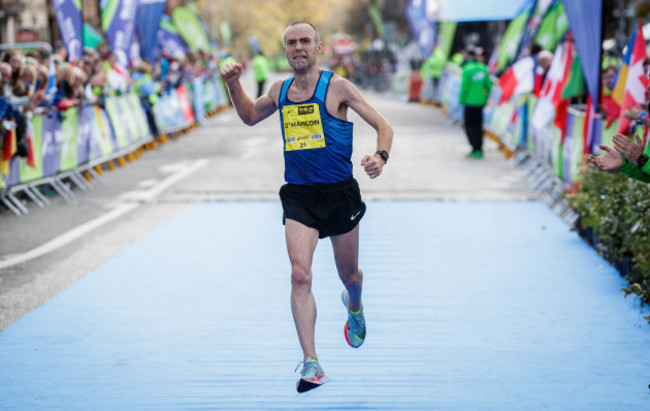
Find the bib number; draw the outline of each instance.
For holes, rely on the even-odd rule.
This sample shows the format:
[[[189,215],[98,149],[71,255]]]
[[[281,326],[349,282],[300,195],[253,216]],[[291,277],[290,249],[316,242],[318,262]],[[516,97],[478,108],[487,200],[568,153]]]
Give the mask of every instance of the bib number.
[[[318,103],[309,103],[311,104],[283,106],[283,110],[285,145],[285,151],[291,151],[322,148],[326,147],[319,107]]]

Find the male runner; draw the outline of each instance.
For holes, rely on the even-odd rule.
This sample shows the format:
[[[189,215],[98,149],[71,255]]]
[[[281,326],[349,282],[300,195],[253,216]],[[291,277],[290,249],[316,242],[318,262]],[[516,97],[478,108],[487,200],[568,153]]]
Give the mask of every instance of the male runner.
[[[303,356],[301,376],[297,383],[298,392],[308,391],[329,381],[318,361],[315,346],[316,303],[311,290],[312,278],[311,264],[319,238],[330,237],[339,276],[345,287],[342,298],[348,310],[348,320],[343,331],[349,346],[360,347],[365,338],[366,330],[361,299],[362,273],[358,266],[359,228],[358,224],[365,212],[357,181],[353,178],[351,158],[352,150],[352,123],[347,121],[347,111],[350,107],[377,131],[377,152],[363,157],[361,164],[369,178],[379,177],[387,160],[393,137],[392,127],[362,96],[348,80],[318,67],[317,58],[324,48],[315,26],[309,23],[298,22],[289,25],[284,34],[284,52],[293,70],[293,76],[284,81],[275,81],[266,94],[254,101],[245,93],[239,79],[244,68],[238,63],[230,63],[221,69],[221,75],[227,86],[235,109],[245,124],[252,126],[279,110],[284,141],[285,183],[280,190],[287,247],[291,266],[291,308]]]

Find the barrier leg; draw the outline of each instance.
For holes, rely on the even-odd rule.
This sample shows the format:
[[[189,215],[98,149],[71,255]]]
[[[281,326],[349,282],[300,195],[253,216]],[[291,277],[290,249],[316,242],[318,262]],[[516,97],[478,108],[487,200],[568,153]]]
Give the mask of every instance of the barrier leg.
[[[6,197],[12,202],[14,206],[20,210],[23,214],[28,214],[29,210],[21,203],[19,199],[14,196],[12,192],[7,192]]]
[[[71,181],[75,183],[82,191],[86,192],[91,186],[87,183],[85,182],[83,178],[74,171],[69,173],[69,177]]]
[[[74,195],[73,194],[65,185],[58,180],[56,179],[52,179],[50,183],[51,187],[63,198],[66,202],[72,199]]]
[[[103,178],[101,176],[103,169],[99,166],[94,166],[96,167],[89,168],[87,171],[95,180],[101,184],[105,183],[104,182]]]
[[[17,208],[12,203],[5,195],[1,195],[0,197],[0,201],[11,211],[17,216],[21,216],[22,212]]]
[[[48,199],[40,192],[40,190],[33,185],[29,184],[31,185],[27,185],[27,190],[32,191],[33,195],[40,199],[46,206],[50,203]]]
[[[40,208],[45,208],[45,203],[37,196],[35,194],[28,186],[26,187],[25,187],[24,191],[33,202]]]

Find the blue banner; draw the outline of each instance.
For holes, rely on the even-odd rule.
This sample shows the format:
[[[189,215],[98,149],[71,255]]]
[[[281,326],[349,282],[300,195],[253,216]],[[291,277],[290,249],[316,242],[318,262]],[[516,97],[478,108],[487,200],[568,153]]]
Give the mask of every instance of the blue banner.
[[[68,60],[72,62],[76,61],[82,57],[82,27],[81,0],[54,0],[53,3],[54,10],[60,30],[62,38],[68,53]]]
[[[151,63],[154,63],[160,52],[158,41],[158,30],[160,25],[160,21],[164,12],[167,0],[139,0],[137,16],[137,31],[140,48],[140,53],[143,59]]]
[[[580,58],[588,89],[593,101],[600,102],[600,86],[599,82],[601,54],[601,46],[602,2],[598,1],[589,3],[589,7],[585,7],[585,2],[580,0],[562,0],[565,12],[568,18],[577,51]]]
[[[186,54],[187,46],[177,30],[171,19],[168,15],[163,15],[160,22],[160,26],[158,32],[158,42],[161,52],[165,52],[175,58],[181,58]]]
[[[116,55],[118,64],[124,68],[129,68],[129,57],[131,45],[135,32],[135,25],[138,0],[102,0],[100,5],[101,11],[102,28],[107,38],[113,53]]]

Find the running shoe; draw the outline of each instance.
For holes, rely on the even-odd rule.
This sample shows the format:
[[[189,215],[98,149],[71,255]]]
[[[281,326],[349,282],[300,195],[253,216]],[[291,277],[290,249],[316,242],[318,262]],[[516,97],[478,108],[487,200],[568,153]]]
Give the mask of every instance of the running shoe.
[[[296,372],[301,364],[303,367],[300,373],[301,376],[296,385],[298,393],[303,393],[318,387],[324,384],[330,380],[318,362],[308,357],[306,360],[300,362],[296,368]]]
[[[344,329],[344,333],[346,341],[352,348],[357,348],[361,346],[365,340],[366,332],[365,320],[363,313],[363,307],[356,313],[351,312],[349,309],[349,295],[346,289],[344,289],[341,296],[342,301],[348,312],[348,320],[345,325]]]

